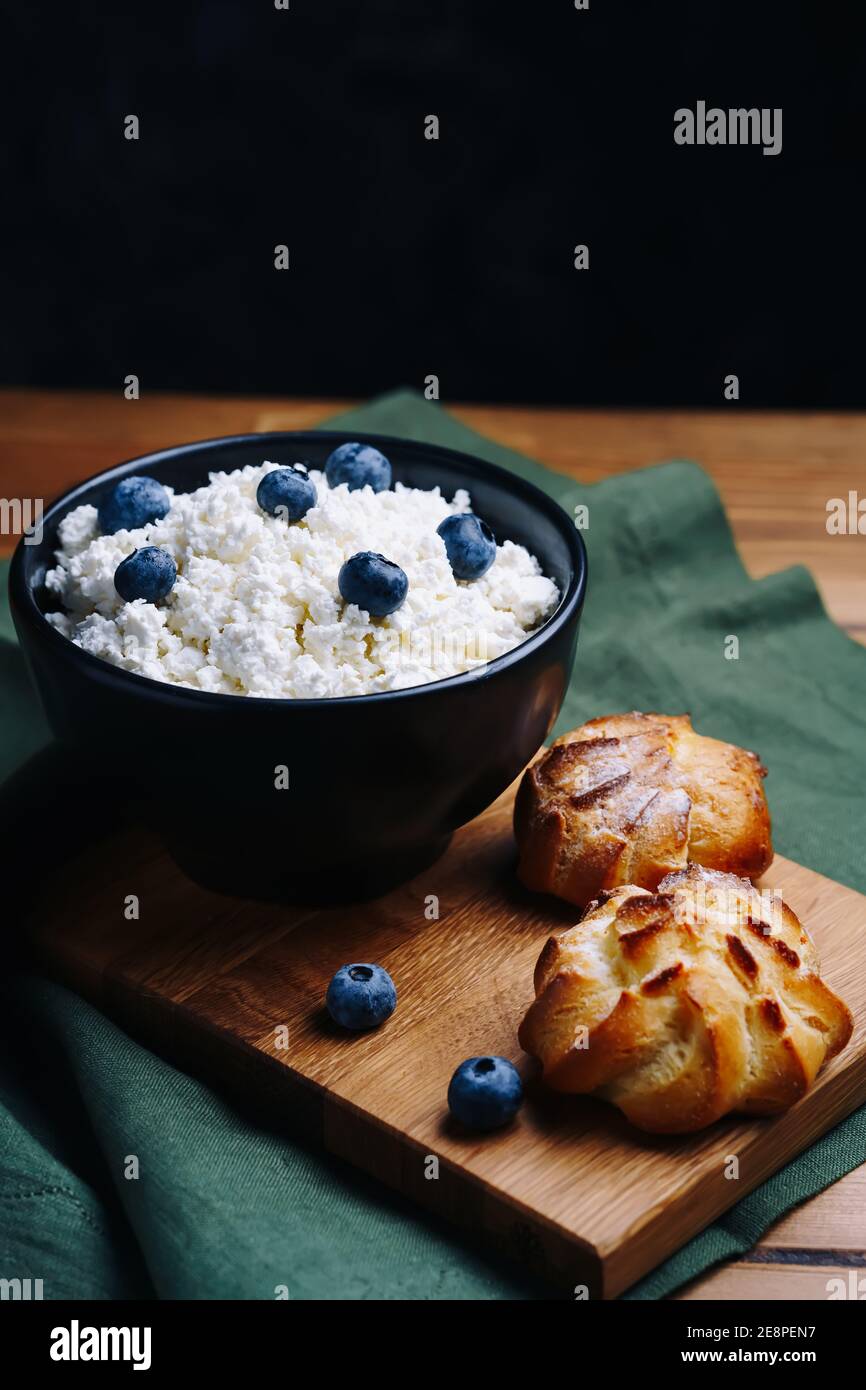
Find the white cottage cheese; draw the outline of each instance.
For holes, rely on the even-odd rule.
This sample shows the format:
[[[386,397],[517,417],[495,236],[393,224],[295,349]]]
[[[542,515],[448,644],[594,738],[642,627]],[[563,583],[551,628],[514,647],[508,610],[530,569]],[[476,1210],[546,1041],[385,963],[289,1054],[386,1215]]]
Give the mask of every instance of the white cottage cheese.
[[[351,696],[418,685],[473,669],[515,647],[554,610],[560,593],[526,549],[505,540],[487,574],[473,582],[456,582],[436,528],[448,514],[470,510],[469,495],[460,490],[450,503],[440,493],[396,485],[390,491],[329,487],[323,473],[311,471],[318,503],[295,525],[264,513],[255,501],[259,480],[278,464],[268,462],[229,473],[212,473],[209,484],[189,494],[172,494],[167,516],[141,529],[101,535],[95,506],[74,509],[60,524],[56,567],[47,574],[46,584],[60,599],[66,612],[49,615],[49,621],[83,649],[129,671],[197,690],[264,697],[297,698]],[[337,575],[346,558],[363,549],[379,552],[402,567],[410,580],[406,602],[388,618],[375,618],[339,597]],[[178,570],[177,584],[163,603],[124,602],[114,588],[114,573],[121,560],[143,545],[161,546],[173,556]]]

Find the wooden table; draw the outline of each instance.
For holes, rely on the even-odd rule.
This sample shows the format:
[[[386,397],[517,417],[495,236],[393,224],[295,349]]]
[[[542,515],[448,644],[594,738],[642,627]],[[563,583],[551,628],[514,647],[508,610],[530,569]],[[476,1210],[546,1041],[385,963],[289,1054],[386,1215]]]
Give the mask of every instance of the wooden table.
[[[827,534],[827,503],[830,498],[866,497],[866,415],[660,411],[615,412],[588,410],[463,406],[453,412],[472,428],[560,471],[590,481],[675,456],[699,460],[719,486],[744,562],[756,578],[798,562],[807,565],[815,576],[831,616],[857,640],[866,643],[866,536]],[[124,459],[165,446],[223,434],[310,427],[352,403],[146,394],[138,402],[126,402],[121,394],[1,390],[0,395],[0,497],[50,499],[72,483]],[[828,1280],[854,1269],[866,1280],[866,1164],[780,1221],[748,1256],[702,1278],[678,1295],[686,1299],[826,1300]],[[12,551],[15,537],[2,536],[0,554]]]

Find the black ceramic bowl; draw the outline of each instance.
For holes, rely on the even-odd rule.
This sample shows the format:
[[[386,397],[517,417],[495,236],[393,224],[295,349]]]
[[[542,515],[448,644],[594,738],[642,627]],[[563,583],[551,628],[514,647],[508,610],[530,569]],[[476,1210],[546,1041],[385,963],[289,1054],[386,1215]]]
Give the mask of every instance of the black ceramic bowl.
[[[521,645],[476,671],[406,690],[346,698],[281,700],[197,692],[132,674],[87,654],[53,629],[42,615],[53,605],[43,580],[53,562],[58,522],[82,502],[94,503],[124,475],[147,473],[183,492],[203,485],[210,470],[232,470],[255,462],[307,460],[319,468],[342,435],[316,431],[231,437],[169,449],[124,463],[69,491],[45,512],[40,545],[19,545],[10,570],[10,597],[17,631],[52,729],[59,740],[102,769],[109,763],[119,772],[180,863],[194,876],[215,886],[258,895],[314,899],[370,894],[411,875],[437,856],[454,830],[491,804],[541,746],[558,714],[571,671],[586,583],[586,551],[571,518],[539,489],[494,465],[443,448],[378,436],[362,436],[391,458],[395,480],[425,488],[438,485],[449,498],[459,486],[470,490],[474,509],[490,523],[499,540],[509,538],[526,546],[561,589],[561,602],[552,617]],[[275,768],[288,767],[289,789],[275,787]]]

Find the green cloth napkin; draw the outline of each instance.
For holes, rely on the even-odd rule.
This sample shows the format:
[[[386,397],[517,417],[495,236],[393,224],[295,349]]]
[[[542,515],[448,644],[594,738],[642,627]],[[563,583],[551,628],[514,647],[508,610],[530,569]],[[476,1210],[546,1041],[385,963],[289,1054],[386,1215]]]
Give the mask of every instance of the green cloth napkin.
[[[0,1277],[43,1278],[45,1297],[275,1298],[283,1286],[292,1298],[520,1298],[541,1293],[521,1272],[504,1267],[352,1170],[302,1146],[265,1132],[198,1083],[136,1045],[86,1003],[54,984],[19,974],[0,990]],[[589,588],[574,676],[558,725],[562,730],[600,713],[632,708],[690,711],[700,731],[755,748],[772,771],[767,783],[778,851],[866,892],[861,846],[866,768],[866,653],[830,623],[809,574],[802,568],[751,581],[739,561],[716,490],[697,465],[677,460],[586,487],[480,437],[413,393],[398,392],[326,423],[349,435],[360,430],[413,437],[479,454],[538,484],[567,510],[588,507]],[[732,1209],[629,1292],[629,1298],[659,1298],[724,1257],[746,1251],[779,1215],[866,1160],[866,1107]],[[0,775],[7,777],[48,740],[5,615],[0,632]],[[42,854],[75,810],[75,791],[45,773]],[[22,816],[16,778],[0,794],[0,832],[8,845]],[[138,1178],[125,1177],[132,1155],[138,1158]],[[732,637],[738,640],[738,658],[727,659]],[[30,762],[30,792],[41,768]]]

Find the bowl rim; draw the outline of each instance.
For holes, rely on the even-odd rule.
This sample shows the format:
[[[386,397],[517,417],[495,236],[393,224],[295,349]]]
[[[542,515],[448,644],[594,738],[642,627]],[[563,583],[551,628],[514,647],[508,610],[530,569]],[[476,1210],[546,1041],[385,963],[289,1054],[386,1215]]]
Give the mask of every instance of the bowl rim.
[[[588,560],[584,539],[564,508],[533,483],[486,459],[436,444],[384,434],[311,428],[306,430],[255,432],[197,440],[133,457],[78,482],[54,499],[41,515],[42,524],[84,502],[91,488],[127,474],[137,464],[145,470],[164,461],[202,453],[217,446],[226,447],[256,442],[273,443],[300,439],[344,442],[350,434],[353,441],[447,458],[453,463],[488,476],[501,488],[521,494],[557,526],[569,549],[572,563],[569,583],[552,615],[515,647],[474,670],[399,689],[344,696],[309,697],[240,695],[196,690],[129,671],[83,650],[49,623],[35,599],[32,586],[25,577],[26,540],[22,535],[11,559],[8,585],[12,612],[34,628],[68,660],[79,661],[96,676],[123,689],[129,681],[161,698],[222,709],[232,706],[311,708],[377,703],[397,699],[420,699],[439,690],[482,683],[534,652],[570,622],[583,606],[587,586]],[[216,462],[209,471],[220,471]]]

